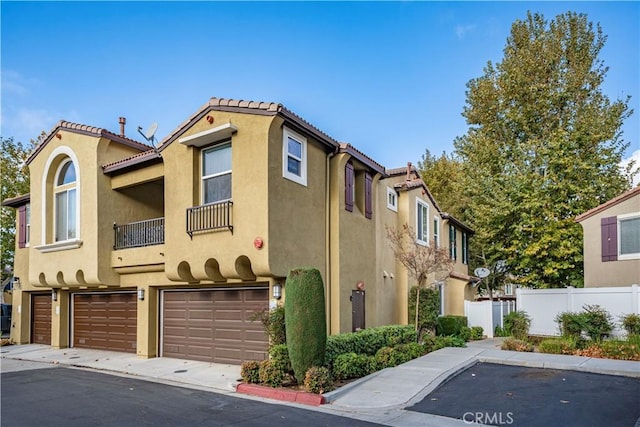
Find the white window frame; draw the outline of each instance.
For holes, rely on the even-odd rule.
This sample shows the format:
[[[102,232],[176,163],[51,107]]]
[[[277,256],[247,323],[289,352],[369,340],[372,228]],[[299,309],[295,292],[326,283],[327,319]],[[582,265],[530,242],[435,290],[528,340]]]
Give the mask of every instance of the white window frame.
[[[283,137],[282,160],[282,169],[283,177],[304,186],[307,186],[307,139],[301,135],[283,126]],[[301,144],[301,157],[296,156],[289,152],[288,147],[288,141],[290,138]],[[300,169],[300,176],[288,171],[288,159],[290,157],[301,162]]]
[[[203,175],[204,171],[204,157],[206,152],[216,150],[221,150],[224,146],[228,146],[230,150],[232,150],[231,140],[226,141],[226,142],[218,144],[202,149],[200,155],[200,172],[201,178],[200,182],[201,194],[201,205],[208,204],[220,203],[232,200],[233,195],[232,186],[230,197],[226,199],[223,199],[212,202],[205,203],[205,180],[229,174],[233,183],[233,166],[228,170],[227,170],[209,175]],[[231,151],[232,155],[233,160],[233,151]]]
[[[630,213],[632,214],[617,215],[617,240],[618,246],[617,250],[618,254],[618,260],[627,260],[640,259],[640,252],[627,254],[621,254],[621,222],[625,220],[634,219],[640,218],[640,213]]]
[[[416,199],[416,241],[420,244],[427,246],[430,244],[428,240],[430,235],[429,225],[430,221],[429,206],[427,203],[420,199]],[[422,229],[422,224],[419,223],[420,217],[418,214],[419,209],[421,209],[424,208],[426,212],[423,212],[422,218],[427,218],[426,225],[426,230]],[[420,238],[422,233],[423,240]],[[427,240],[424,240],[425,235]]]
[[[397,197],[398,195],[394,188],[388,187],[387,188],[387,208],[395,212],[399,211],[398,210],[398,202]],[[390,197],[392,197],[393,202],[390,202]]]
[[[77,240],[78,236],[78,212],[77,208],[78,204],[78,193],[77,184],[78,180],[76,167],[72,159],[68,158],[60,162],[54,176],[53,187],[53,240],[55,243],[72,241]],[[66,209],[67,215],[66,223],[67,230],[65,238],[58,239],[58,201],[57,196],[62,193],[66,193],[66,201],[67,205]],[[68,163],[74,168],[75,182],[64,184],[58,184],[58,183],[62,170]],[[75,221],[75,236],[69,238],[69,214],[71,207],[74,211]],[[75,206],[69,204],[69,194],[73,191],[75,194]]]
[[[434,223],[433,238],[435,245],[436,248],[439,248],[441,244],[440,240],[440,230],[441,226],[440,217],[436,215],[432,218],[434,219]]]

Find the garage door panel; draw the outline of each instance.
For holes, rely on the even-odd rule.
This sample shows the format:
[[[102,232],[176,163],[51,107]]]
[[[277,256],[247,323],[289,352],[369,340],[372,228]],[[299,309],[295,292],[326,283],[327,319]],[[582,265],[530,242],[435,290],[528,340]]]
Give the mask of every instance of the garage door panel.
[[[51,328],[52,306],[51,294],[45,294],[37,295],[32,295],[31,303],[32,305],[31,336],[31,342],[42,344],[51,345]]]
[[[121,293],[117,294],[74,294],[73,307],[73,343],[75,347],[131,352],[136,352],[137,316],[137,301],[134,293]]]
[[[252,290],[243,289],[223,290],[175,291],[163,292],[162,356],[222,363],[240,364],[244,360],[263,360],[266,356],[268,341],[261,322],[249,320],[254,311],[268,307],[268,289]],[[251,304],[247,304],[247,299],[252,300]]]

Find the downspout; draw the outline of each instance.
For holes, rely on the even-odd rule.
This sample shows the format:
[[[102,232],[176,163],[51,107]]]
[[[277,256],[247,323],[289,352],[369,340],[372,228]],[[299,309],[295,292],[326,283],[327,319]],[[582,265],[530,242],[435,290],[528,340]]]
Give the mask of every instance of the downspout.
[[[327,292],[326,299],[326,305],[327,329],[329,336],[331,333],[331,320],[332,316],[331,309],[331,231],[331,223],[330,218],[331,214],[330,197],[330,160],[336,153],[335,151],[328,154],[326,158],[325,194],[325,254],[326,288]]]

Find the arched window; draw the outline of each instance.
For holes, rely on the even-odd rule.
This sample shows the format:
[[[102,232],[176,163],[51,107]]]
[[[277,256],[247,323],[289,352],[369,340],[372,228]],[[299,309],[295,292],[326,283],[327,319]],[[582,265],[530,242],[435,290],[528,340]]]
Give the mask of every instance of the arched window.
[[[55,226],[55,241],[64,241],[76,238],[76,223],[77,214],[76,209],[77,205],[76,200],[76,172],[74,164],[70,158],[61,163],[56,173],[54,184],[54,204]]]

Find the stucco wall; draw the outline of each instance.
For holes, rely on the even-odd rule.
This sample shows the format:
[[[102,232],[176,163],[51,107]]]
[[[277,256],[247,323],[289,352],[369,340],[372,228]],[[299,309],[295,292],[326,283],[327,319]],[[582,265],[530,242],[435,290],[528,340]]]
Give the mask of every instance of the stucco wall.
[[[640,284],[640,259],[636,259],[602,262],[601,229],[601,218],[633,213],[640,213],[640,194],[613,206],[586,219],[581,222],[584,239],[584,287],[602,287],[629,286],[633,284]]]

